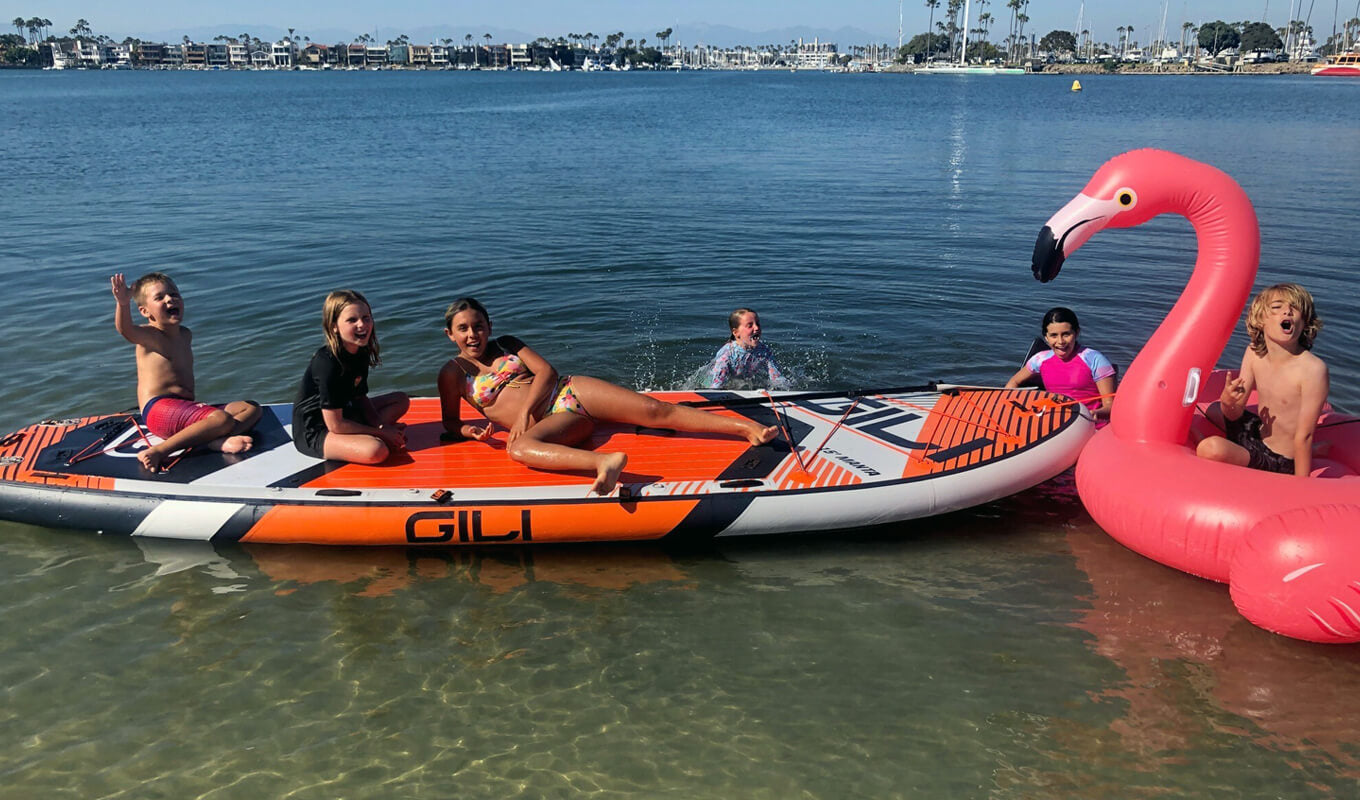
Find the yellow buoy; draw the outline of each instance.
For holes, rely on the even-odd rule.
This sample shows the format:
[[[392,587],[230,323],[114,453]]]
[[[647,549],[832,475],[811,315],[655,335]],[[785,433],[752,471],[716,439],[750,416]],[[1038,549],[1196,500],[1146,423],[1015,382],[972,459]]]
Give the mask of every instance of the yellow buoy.
[[[1079,80],[1074,80],[1071,86],[1071,92],[1078,92],[1082,91],[1082,87]]]

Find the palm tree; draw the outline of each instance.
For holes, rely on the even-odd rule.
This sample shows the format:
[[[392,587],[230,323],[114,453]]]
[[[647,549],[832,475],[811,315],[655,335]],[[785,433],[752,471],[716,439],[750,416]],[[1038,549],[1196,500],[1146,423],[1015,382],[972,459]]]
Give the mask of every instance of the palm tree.
[[[947,11],[949,22],[947,27],[942,29],[949,34],[949,50],[950,60],[954,60],[955,46],[955,38],[959,28],[957,22],[959,15],[963,11],[964,0],[948,0]]]
[[[26,24],[26,20],[21,17],[15,17],[11,24],[15,27],[18,34],[22,37],[24,34]]]
[[[925,4],[930,11],[928,20],[927,35],[927,51],[926,60],[928,64],[931,61],[935,51],[932,31],[934,26],[933,19],[934,10],[940,6],[940,0],[926,0]]]
[[[491,52],[490,45],[492,38],[491,34],[484,32],[483,37],[486,42],[486,48],[488,56],[487,60],[488,62],[488,66],[492,66],[491,61]],[[497,64],[493,66],[498,66]]]

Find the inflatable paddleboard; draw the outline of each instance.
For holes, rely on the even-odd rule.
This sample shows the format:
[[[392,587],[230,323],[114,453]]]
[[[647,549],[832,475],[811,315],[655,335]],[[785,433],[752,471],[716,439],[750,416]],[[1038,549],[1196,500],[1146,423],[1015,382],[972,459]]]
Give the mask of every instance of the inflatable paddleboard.
[[[292,405],[266,405],[251,452],[239,456],[199,450],[185,453],[164,473],[150,474],[135,459],[147,436],[135,413],[39,422],[0,439],[0,518],[33,524],[141,536],[221,541],[355,545],[461,545],[671,539],[845,529],[929,516],[989,502],[1049,479],[1071,466],[1093,430],[1089,412],[1059,396],[1028,390],[979,389],[932,384],[921,387],[851,392],[658,392],[652,396],[779,426],[782,435],[758,448],[738,438],[601,424],[589,444],[594,450],[627,452],[629,460],[617,490],[606,497],[590,493],[593,474],[538,471],[515,463],[506,455],[503,430],[490,442],[443,443],[438,398],[415,399],[406,417],[408,450],[375,467],[320,460],[298,453],[291,440]],[[465,404],[463,420],[479,421],[480,414]]]

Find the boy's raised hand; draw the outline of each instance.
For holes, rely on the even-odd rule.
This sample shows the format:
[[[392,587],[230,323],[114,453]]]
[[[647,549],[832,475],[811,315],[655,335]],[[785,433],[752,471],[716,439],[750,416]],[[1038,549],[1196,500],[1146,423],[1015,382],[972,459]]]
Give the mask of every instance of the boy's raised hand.
[[[128,303],[131,298],[131,293],[125,281],[125,276],[121,273],[111,276],[111,289],[116,301],[124,305]]]

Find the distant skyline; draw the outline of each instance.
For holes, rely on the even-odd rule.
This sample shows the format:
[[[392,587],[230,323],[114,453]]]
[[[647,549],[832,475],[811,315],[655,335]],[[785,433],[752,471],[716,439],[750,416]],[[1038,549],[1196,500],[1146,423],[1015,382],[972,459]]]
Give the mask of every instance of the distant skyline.
[[[877,41],[895,43],[898,33],[898,3],[893,0],[841,0],[834,2],[803,0],[590,0],[573,4],[554,0],[452,0],[387,0],[381,3],[325,2],[318,0],[240,0],[223,4],[192,4],[167,0],[96,2],[88,0],[2,0],[0,20],[37,16],[52,20],[54,32],[64,33],[83,17],[95,31],[118,38],[164,36],[208,30],[231,35],[266,28],[285,30],[291,27],[325,42],[337,35],[397,31],[412,33],[420,30],[463,31],[480,38],[482,33],[504,31],[529,38],[591,32],[601,36],[621,29],[627,36],[652,38],[655,31],[673,27],[672,43],[698,44],[706,34],[715,39],[715,29],[732,28],[756,34],[806,29],[864,38],[846,45]],[[1182,22],[1262,20],[1281,28],[1289,18],[1290,0],[1169,0],[1165,19],[1169,38],[1177,38]],[[1151,41],[1161,24],[1164,0],[1087,0],[1084,25],[1098,40],[1115,40],[1118,27],[1133,25],[1136,40]],[[1031,0],[1026,31],[1040,36],[1054,29],[1075,30],[1082,0]],[[1323,0],[1295,0],[1295,18],[1302,18],[1312,2],[1311,24],[1320,41],[1332,30],[1333,3]],[[926,30],[930,13],[922,0],[902,4],[904,41]],[[986,9],[994,17],[992,40],[1003,39],[1010,19],[1004,0],[991,0]],[[1340,19],[1354,17],[1356,0],[1341,0]],[[972,16],[976,25],[978,3],[974,0]],[[946,1],[933,14],[938,22]]]

